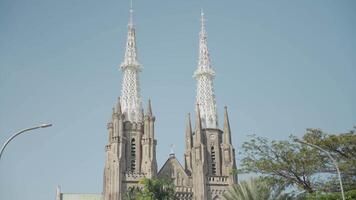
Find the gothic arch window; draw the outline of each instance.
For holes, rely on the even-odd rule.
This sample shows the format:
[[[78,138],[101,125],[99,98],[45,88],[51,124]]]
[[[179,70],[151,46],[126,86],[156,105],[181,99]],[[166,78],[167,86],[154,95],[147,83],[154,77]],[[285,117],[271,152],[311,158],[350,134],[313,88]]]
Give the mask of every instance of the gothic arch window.
[[[211,166],[212,174],[215,175],[216,175],[216,158],[214,146],[211,146]]]
[[[132,138],[131,143],[131,171],[135,171],[136,167],[136,147],[135,138]]]

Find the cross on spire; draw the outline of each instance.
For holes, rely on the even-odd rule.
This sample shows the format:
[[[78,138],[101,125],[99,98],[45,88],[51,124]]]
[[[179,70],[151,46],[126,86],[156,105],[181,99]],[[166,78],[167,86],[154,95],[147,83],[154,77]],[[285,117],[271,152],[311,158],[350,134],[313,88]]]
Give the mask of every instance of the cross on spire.
[[[172,156],[176,155],[175,154],[174,150],[175,146],[176,145],[172,144],[170,146],[170,154],[168,155]]]

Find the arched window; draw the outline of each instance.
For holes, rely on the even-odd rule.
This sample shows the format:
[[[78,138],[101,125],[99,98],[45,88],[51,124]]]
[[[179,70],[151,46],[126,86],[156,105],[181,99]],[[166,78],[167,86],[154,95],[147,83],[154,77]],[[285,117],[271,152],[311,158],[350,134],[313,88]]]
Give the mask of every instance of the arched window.
[[[136,167],[136,147],[135,140],[136,139],[132,138],[131,143],[131,171],[135,171]]]
[[[216,175],[216,168],[215,153],[214,146],[211,146],[211,164],[212,174],[215,175]]]

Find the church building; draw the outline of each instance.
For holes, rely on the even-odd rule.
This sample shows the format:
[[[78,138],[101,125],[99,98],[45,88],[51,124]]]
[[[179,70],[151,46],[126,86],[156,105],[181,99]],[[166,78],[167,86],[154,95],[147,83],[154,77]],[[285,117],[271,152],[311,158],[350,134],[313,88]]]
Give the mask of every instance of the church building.
[[[159,170],[157,169],[156,152],[157,141],[155,137],[155,120],[150,99],[145,111],[142,106],[139,78],[141,67],[137,57],[136,34],[133,18],[133,11],[131,7],[130,13],[125,54],[123,61],[120,66],[123,75],[121,93],[113,109],[111,120],[107,123],[108,137],[108,142],[105,148],[106,159],[103,176],[103,194],[73,194],[63,193],[57,188],[56,200],[118,200],[125,199],[125,195],[129,188],[141,188],[139,181],[145,178],[163,178],[172,180],[175,186],[177,199],[188,200],[213,200],[224,199],[222,195],[231,186],[237,183],[237,176],[233,173],[236,168],[235,151],[232,144],[230,127],[227,106],[224,110],[223,125],[221,130],[219,124],[213,82],[215,73],[211,65],[207,42],[207,35],[205,27],[204,12],[201,13],[201,28],[199,36],[199,55],[197,67],[193,75],[197,83],[196,102],[194,108],[194,126],[193,128],[190,114],[187,115],[186,127],[184,136],[185,142],[184,164],[180,163],[173,153]]]

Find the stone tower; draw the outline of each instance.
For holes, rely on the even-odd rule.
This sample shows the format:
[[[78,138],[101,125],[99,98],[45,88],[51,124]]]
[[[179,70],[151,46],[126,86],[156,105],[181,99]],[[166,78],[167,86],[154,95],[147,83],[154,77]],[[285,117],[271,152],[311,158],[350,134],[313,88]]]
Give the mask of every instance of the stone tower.
[[[197,200],[210,199],[222,199],[222,193],[226,191],[227,187],[237,183],[237,176],[232,173],[236,167],[235,152],[231,142],[231,133],[228,115],[226,106],[224,117],[224,126],[223,130],[219,129],[218,124],[218,120],[214,90],[213,81],[215,73],[212,68],[207,43],[207,36],[205,28],[204,12],[201,12],[201,29],[199,37],[199,54],[198,65],[194,75],[197,81],[196,112],[195,129],[194,134],[187,128],[186,135],[186,142],[190,145],[186,145],[185,160],[186,171],[191,172],[193,184],[193,199]],[[187,127],[191,126],[191,122],[189,120]]]
[[[158,173],[158,178],[167,178],[172,180],[176,187],[176,195],[177,199],[186,200],[214,200],[223,199],[223,193],[227,191],[229,187],[237,183],[237,177],[234,173],[236,166],[235,152],[231,138],[231,132],[227,109],[226,106],[224,110],[224,117],[223,130],[219,129],[213,81],[215,73],[212,68],[207,43],[207,36],[205,28],[204,12],[201,12],[201,30],[199,36],[199,52],[198,65],[193,77],[197,80],[197,90],[195,112],[195,127],[193,131],[190,114],[188,114],[185,132],[185,139],[184,168],[178,161],[174,154],[170,156]]]
[[[143,178],[150,178],[155,177],[157,173],[156,150],[156,142],[154,134],[154,126],[155,118],[152,112],[151,101],[149,100],[147,109],[145,115],[142,106],[140,92],[139,75],[141,68],[137,58],[136,37],[135,28],[133,22],[133,11],[131,6],[130,13],[130,19],[128,25],[128,33],[126,45],[126,49],[124,59],[120,67],[123,74],[121,96],[118,100],[116,105],[113,109],[111,121],[107,125],[109,140],[106,146],[106,159],[104,171],[103,200],[121,200],[129,187],[139,187],[138,181]]]

